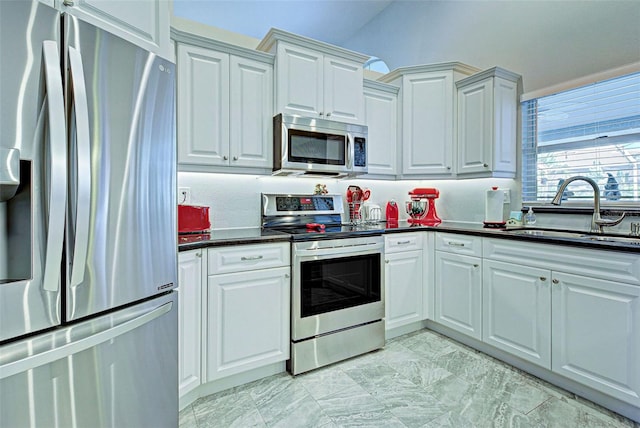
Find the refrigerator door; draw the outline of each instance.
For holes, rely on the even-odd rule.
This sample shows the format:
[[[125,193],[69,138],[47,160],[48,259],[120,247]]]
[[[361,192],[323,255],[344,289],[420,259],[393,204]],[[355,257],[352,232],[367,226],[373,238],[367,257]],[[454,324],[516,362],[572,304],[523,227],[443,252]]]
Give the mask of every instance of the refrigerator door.
[[[58,325],[61,320],[61,266],[64,232],[66,196],[66,135],[64,105],[58,38],[60,16],[57,12],[39,2],[13,1],[0,1],[0,50],[2,54],[0,88],[0,146],[19,154],[19,184],[15,195],[0,204],[0,337],[2,341]]]
[[[47,426],[66,427],[178,427],[177,340],[177,292],[171,292],[155,299],[47,334],[43,334],[0,348],[0,427]]]
[[[173,64],[72,16],[64,15],[65,38],[68,42],[68,52],[63,56],[66,60],[70,142],[69,200],[68,204],[66,273],[67,283],[65,320],[70,321],[144,299],[175,287],[177,242],[175,210],[176,195],[175,96],[174,92],[175,68]],[[88,113],[83,114],[84,105]]]

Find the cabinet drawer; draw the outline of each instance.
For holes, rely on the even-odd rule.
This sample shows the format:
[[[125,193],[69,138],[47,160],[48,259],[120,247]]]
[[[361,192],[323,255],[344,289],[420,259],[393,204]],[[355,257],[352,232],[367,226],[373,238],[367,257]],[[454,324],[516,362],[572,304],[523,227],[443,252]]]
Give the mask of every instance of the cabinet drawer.
[[[607,280],[623,282],[630,284],[640,285],[640,255],[636,253],[619,252],[550,244],[531,243],[513,240],[501,239],[484,239],[484,257],[494,260],[531,266]]]
[[[208,250],[208,274],[211,275],[277,267],[286,266],[290,265],[290,243],[276,243],[272,244],[242,245],[229,247],[213,248]]]
[[[420,250],[424,249],[422,241],[423,237],[422,233],[398,233],[386,236],[385,237],[385,253],[387,254],[407,251]]]
[[[463,235],[437,232],[436,235],[436,250],[479,257],[482,257],[482,238],[478,236]]]

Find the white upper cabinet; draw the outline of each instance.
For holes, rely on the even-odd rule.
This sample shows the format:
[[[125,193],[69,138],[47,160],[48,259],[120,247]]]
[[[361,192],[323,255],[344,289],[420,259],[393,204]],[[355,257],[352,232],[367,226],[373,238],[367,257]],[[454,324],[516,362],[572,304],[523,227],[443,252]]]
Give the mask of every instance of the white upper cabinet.
[[[368,127],[368,173],[372,175],[384,175],[395,176],[397,172],[397,99],[398,87],[369,80],[364,80],[365,123]]]
[[[368,56],[272,28],[258,46],[258,50],[274,53],[276,57],[276,91],[274,113],[285,113],[313,117],[326,118],[339,121],[364,124],[363,65]]]
[[[63,0],[61,4],[61,10],[120,37],[136,45],[167,59],[173,58],[170,40],[170,2],[166,0],[129,0],[125,2],[109,0]]]
[[[457,90],[457,128],[458,136],[457,175],[467,177],[515,177],[516,169],[517,125],[518,97],[520,76],[496,67],[456,82]]]
[[[455,152],[455,82],[478,71],[476,68],[459,63],[444,63],[430,65],[400,68],[384,76],[380,81],[400,84],[400,141],[402,146],[401,175],[411,177],[450,178],[455,176],[454,160]]]
[[[273,103],[273,56],[190,35],[174,30],[174,36],[177,40],[178,96],[177,106],[178,136],[178,161],[180,170],[211,171],[225,172],[232,166],[236,172],[241,168],[253,172],[270,172],[273,162],[272,120],[271,107]]]

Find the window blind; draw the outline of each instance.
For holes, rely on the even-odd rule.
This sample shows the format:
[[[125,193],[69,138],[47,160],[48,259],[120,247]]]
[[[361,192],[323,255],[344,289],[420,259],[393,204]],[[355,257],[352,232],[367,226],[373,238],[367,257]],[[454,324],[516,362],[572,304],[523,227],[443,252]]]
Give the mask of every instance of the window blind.
[[[615,205],[640,202],[640,72],[630,74],[522,102],[522,142],[523,146],[522,169],[523,203],[549,203],[555,195],[560,184],[569,177],[578,175],[590,177],[599,185],[602,203]],[[593,198],[593,188],[583,180],[570,183],[563,195],[563,203],[590,203]]]

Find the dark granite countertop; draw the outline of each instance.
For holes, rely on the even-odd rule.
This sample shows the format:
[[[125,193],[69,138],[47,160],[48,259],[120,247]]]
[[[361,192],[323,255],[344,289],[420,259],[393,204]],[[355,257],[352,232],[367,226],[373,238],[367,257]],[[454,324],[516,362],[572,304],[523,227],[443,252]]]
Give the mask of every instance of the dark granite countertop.
[[[263,230],[260,228],[238,228],[234,229],[215,230],[204,234],[178,234],[178,251],[185,251],[202,248],[217,246],[224,246],[261,243],[280,242],[288,242],[292,239],[290,234],[271,230]]]
[[[380,234],[401,233],[417,231],[433,231],[463,234],[531,242],[565,245],[588,248],[640,253],[640,238],[635,242],[596,241],[576,237],[514,234],[507,231],[503,228],[485,228],[481,223],[456,222],[446,221],[436,226],[414,226],[405,221],[400,221],[394,228],[383,222],[376,225],[368,225],[354,228],[353,234]],[[184,251],[207,247],[276,242],[287,242],[292,240],[292,235],[282,232],[257,228],[241,228],[237,229],[215,230],[207,234],[198,234],[178,235],[178,251]],[[321,239],[337,237],[337,235],[328,235],[322,236],[318,235]],[[338,237],[349,237],[343,233]]]

